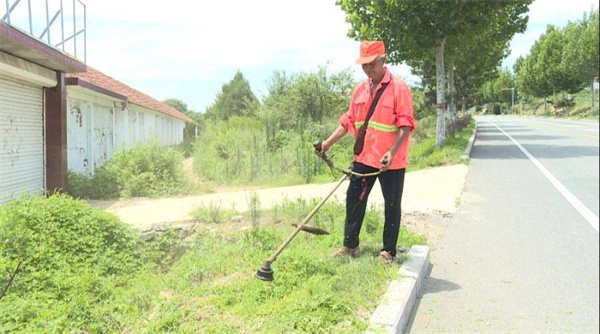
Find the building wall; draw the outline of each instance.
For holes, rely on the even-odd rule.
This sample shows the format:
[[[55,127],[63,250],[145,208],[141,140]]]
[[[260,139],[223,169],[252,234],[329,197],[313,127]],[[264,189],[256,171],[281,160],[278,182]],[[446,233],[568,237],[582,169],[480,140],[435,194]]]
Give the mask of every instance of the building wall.
[[[115,151],[130,149],[137,143],[145,144],[155,137],[162,146],[176,146],[183,143],[183,130],[186,125],[183,121],[140,106],[131,104],[127,105],[120,100],[76,86],[67,86],[67,128],[68,166],[69,170],[91,176],[96,168],[101,166],[111,159]]]

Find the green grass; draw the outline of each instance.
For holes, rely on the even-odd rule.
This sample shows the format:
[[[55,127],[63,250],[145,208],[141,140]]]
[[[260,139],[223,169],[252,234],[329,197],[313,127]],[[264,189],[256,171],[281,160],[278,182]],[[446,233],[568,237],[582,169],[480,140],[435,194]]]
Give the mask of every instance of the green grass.
[[[408,171],[414,171],[429,167],[441,166],[451,164],[462,163],[461,158],[469,140],[473,133],[476,121],[472,120],[467,127],[458,132],[453,136],[447,137],[443,146],[439,148],[435,148],[435,137],[430,137],[412,145],[410,152]]]
[[[300,232],[273,264],[275,282],[263,282],[253,277],[257,269],[294,230],[288,223],[300,221],[316,204],[316,200],[287,202],[268,210],[260,210],[258,202],[254,201],[253,209],[246,213],[246,223],[229,219],[240,212],[212,207],[197,210],[195,214],[204,219],[196,229],[195,237],[187,245],[187,251],[180,257],[174,256],[178,248],[170,234],[145,246],[130,232],[130,228],[108,213],[61,195],[50,199],[36,198],[8,204],[0,210],[1,232],[13,234],[0,245],[0,281],[3,287],[18,260],[25,259],[25,265],[0,302],[0,332],[27,333],[364,333],[370,317],[391,281],[397,277],[398,268],[406,258],[401,257],[389,267],[376,258],[380,249],[383,218],[380,208],[372,206],[368,211],[361,235],[362,254],[357,258],[334,258],[329,255],[342,244],[344,207],[334,202],[326,203],[313,218],[311,225],[327,228],[331,235],[317,236]],[[96,252],[79,261],[80,251],[58,253],[51,250],[52,241],[79,243],[86,240],[102,246],[106,242],[124,243],[116,248],[135,247],[138,258],[135,263],[114,252]],[[415,244],[426,244],[426,237],[401,229],[400,246],[410,247]],[[69,229],[45,228],[49,210]],[[128,237],[115,240],[95,231],[108,226]],[[22,244],[35,239],[42,247],[11,248],[13,238],[24,238]],[[33,268],[33,264],[57,267],[50,272]],[[97,259],[113,268],[105,274]],[[76,235],[69,234],[71,229],[76,230]],[[60,267],[55,262],[68,264]],[[23,218],[30,224],[20,223]]]
[[[176,328],[181,332],[226,333],[254,332],[261,333],[362,333],[366,330],[369,318],[391,280],[397,277],[397,270],[403,258],[390,267],[382,264],[376,257],[380,249],[383,215],[381,211],[374,208],[369,210],[361,236],[362,255],[355,259],[330,257],[331,252],[342,245],[344,207],[334,203],[324,205],[313,219],[311,225],[330,229],[331,235],[317,236],[303,233],[297,236],[272,265],[276,280],[267,284],[252,277],[258,268],[292,232],[293,228],[281,222],[299,221],[316,205],[315,201],[298,200],[285,203],[262,212],[262,226],[241,230],[229,224],[209,225],[210,232],[202,232],[186,255],[174,265],[169,275],[163,277],[165,284],[162,289],[171,291],[171,298],[158,305],[154,313],[162,315],[150,324],[135,324],[136,329],[142,325],[153,330],[167,331]],[[400,238],[403,247],[426,243],[426,238],[403,229]],[[224,234],[223,229],[232,231]]]

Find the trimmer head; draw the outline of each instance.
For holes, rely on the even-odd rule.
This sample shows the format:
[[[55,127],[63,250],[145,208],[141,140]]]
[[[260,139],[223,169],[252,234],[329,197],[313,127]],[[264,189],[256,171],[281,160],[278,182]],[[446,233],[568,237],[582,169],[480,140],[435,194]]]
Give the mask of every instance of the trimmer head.
[[[270,266],[270,264],[263,264],[257,271],[255,277],[258,279],[265,281],[272,281],[274,280],[273,271]]]

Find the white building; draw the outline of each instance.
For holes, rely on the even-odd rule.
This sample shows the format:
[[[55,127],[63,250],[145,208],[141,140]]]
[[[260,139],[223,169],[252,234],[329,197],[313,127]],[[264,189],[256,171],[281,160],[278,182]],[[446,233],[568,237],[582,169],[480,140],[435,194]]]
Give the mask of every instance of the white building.
[[[0,19],[0,204],[24,192],[42,194],[46,191],[52,192],[58,189],[67,190],[67,170],[90,174],[109,159],[117,149],[131,147],[137,142],[144,143],[155,135],[162,145],[176,146],[182,144],[184,124],[192,120],[179,111],[89,67],[79,60],[5,22]]]
[[[177,146],[183,144],[183,133],[186,121],[191,123],[191,119],[177,110],[154,99],[88,66],[86,73],[75,73],[67,75],[67,132],[68,154],[68,169],[91,176],[95,168],[99,167],[111,158],[114,152],[120,149],[127,149],[132,147],[137,143],[147,143],[150,139],[155,138],[164,146]]]

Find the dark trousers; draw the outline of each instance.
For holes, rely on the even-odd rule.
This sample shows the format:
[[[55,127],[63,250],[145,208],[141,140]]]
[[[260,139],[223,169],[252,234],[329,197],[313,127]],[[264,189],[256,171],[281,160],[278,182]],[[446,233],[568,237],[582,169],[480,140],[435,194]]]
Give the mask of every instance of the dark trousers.
[[[356,248],[359,244],[359,236],[367,206],[368,197],[376,179],[379,179],[385,205],[385,223],[383,233],[383,246],[382,250],[389,252],[392,256],[396,256],[396,250],[397,242],[400,230],[401,214],[401,202],[404,184],[405,169],[398,170],[389,170],[378,175],[364,178],[353,176],[350,179],[350,183],[347,191],[346,206],[346,216],[344,240],[344,246],[351,248]],[[379,170],[359,163],[354,162],[351,170],[362,174],[375,172]]]

